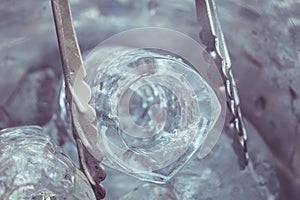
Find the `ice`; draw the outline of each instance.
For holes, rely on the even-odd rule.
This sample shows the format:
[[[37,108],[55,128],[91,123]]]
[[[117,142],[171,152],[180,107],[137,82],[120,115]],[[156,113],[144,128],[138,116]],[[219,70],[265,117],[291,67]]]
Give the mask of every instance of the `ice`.
[[[79,171],[65,155],[61,153],[56,145],[44,134],[42,129],[36,126],[29,126],[23,127],[5,129],[0,132],[0,199],[14,200],[17,199],[48,200],[59,199],[96,199],[88,181],[81,171]]]
[[[250,158],[251,158],[249,167],[244,171],[240,171],[236,161],[237,159],[232,147],[232,139],[225,134],[222,135],[218,143],[209,156],[201,160],[197,157],[194,157],[180,172],[176,177],[170,181],[178,196],[178,199],[190,200],[207,199],[243,199],[247,200],[258,199],[278,199],[278,193],[279,184],[277,179],[275,178],[276,174],[274,167],[274,165],[270,164],[270,152],[266,151],[265,145],[262,140],[258,137],[257,133],[249,123],[246,124],[249,131],[249,135],[250,145],[249,143]]]
[[[246,125],[249,131],[249,141],[250,164],[244,171],[241,171],[238,164],[238,158],[234,152],[232,136],[228,128],[222,135],[216,146],[210,154],[203,159],[199,158],[199,151],[195,154],[189,162],[183,167],[181,171],[172,178],[164,185],[154,184],[150,184],[140,181],[129,176],[110,169],[106,170],[108,179],[103,182],[107,190],[107,199],[114,199],[141,198],[150,193],[147,197],[160,200],[161,196],[168,195],[173,197],[169,199],[188,200],[211,199],[221,199],[225,200],[240,199],[250,200],[254,199],[259,200],[275,200],[279,199],[279,182],[277,178],[274,164],[271,159],[270,154],[266,147],[266,145],[259,136],[257,132],[247,120]]]
[[[156,185],[147,183],[136,188],[132,191],[126,194],[118,200],[167,200],[165,199],[171,200],[175,200],[177,199],[176,196],[173,191],[166,187],[160,185]]]
[[[86,58],[85,62],[87,70],[86,82],[91,86],[93,96],[90,104],[95,107],[97,115],[97,126],[101,133],[99,144],[100,150],[104,152],[105,157],[104,164],[143,179],[158,182],[165,182],[180,169],[180,168],[200,146],[213,125],[220,115],[221,106],[212,88],[198,72],[178,58],[162,50],[138,49],[131,50],[125,47],[103,47],[99,46]]]
[[[259,133],[268,145],[258,149],[254,144],[253,148],[257,150],[256,155],[261,155],[260,149],[271,149],[277,169],[277,175],[266,178],[272,182],[273,178],[279,178],[280,187],[281,199],[297,200],[300,195],[299,166],[300,149],[299,140],[299,104],[299,46],[300,42],[299,15],[299,1],[289,0],[282,1],[216,0],[219,15],[233,64],[233,72],[237,79],[237,84],[241,98],[241,105],[243,112],[258,130]],[[45,108],[35,113],[37,105],[33,107],[29,99],[35,99],[28,94],[33,94],[43,86],[36,79],[47,84],[44,80],[52,74],[49,69],[54,71],[55,77],[43,90],[48,91],[53,89],[58,90],[60,86],[60,62],[57,44],[49,0],[27,0],[22,1],[14,0],[1,2],[0,23],[1,30],[0,35],[1,46],[0,83],[0,128],[21,125],[20,121],[29,124],[45,123],[50,118],[46,117],[39,118],[35,116],[49,116],[54,110]],[[194,0],[184,1],[178,0],[162,1],[142,0],[138,1],[120,0],[105,0],[101,1],[87,0],[83,1],[71,0],[73,15],[81,49],[85,55],[101,41],[111,35],[130,28],[137,27],[154,26],[171,28],[187,34],[198,41],[198,34],[201,28],[197,25],[194,4]],[[109,179],[109,173],[108,178],[110,187],[106,186],[109,194],[118,192],[113,186],[123,184],[116,179]],[[56,138],[62,138],[56,144],[66,144],[67,137],[57,137],[66,134],[62,131],[50,131]],[[34,75],[29,78],[33,86],[25,87],[28,83],[21,81],[31,74],[30,67],[35,69]],[[13,109],[5,110],[6,105],[12,100],[20,103]],[[57,104],[55,96],[47,95],[48,100],[38,101],[41,105],[45,101]],[[222,173],[222,179],[230,178],[232,174]],[[48,128],[54,130],[56,125],[53,121]],[[24,84],[23,96],[18,94]],[[113,173],[114,178],[122,175],[119,173]],[[123,187],[131,189],[125,181]],[[271,170],[263,170],[263,164],[260,170],[266,172]],[[270,159],[266,163],[273,163]],[[113,197],[107,199],[118,199]]]

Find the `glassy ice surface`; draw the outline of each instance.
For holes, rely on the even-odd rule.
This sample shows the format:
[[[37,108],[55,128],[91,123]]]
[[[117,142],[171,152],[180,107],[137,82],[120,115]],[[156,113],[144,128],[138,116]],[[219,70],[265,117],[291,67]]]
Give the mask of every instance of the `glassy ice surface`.
[[[100,134],[99,148],[103,151],[105,158],[104,163],[112,167],[146,180],[157,182],[164,182],[177,172],[199,147],[219,116],[221,109],[220,104],[212,89],[199,73],[181,59],[162,51],[146,49],[130,49],[123,47],[97,47],[85,60],[87,71],[86,79],[92,90],[93,96],[90,104],[95,107],[97,115],[97,124]]]
[[[279,176],[280,188],[275,188],[280,192],[281,200],[298,200],[300,195],[300,178],[299,157],[300,153],[299,126],[298,118],[300,101],[299,72],[300,18],[299,13],[300,5],[299,1],[293,0],[275,1],[237,0],[216,0],[222,26],[232,59],[233,67],[233,72],[236,76],[243,112],[258,130],[257,138],[262,137],[268,145],[253,145],[248,151],[255,150],[254,157],[262,156],[261,152],[270,149],[275,159],[268,159],[258,168],[265,174],[272,170],[264,170],[263,166],[267,166],[276,160],[277,171],[277,176],[265,176],[267,181]],[[11,126],[30,124],[43,125],[48,122],[54,112],[53,105],[57,104],[56,97],[60,84],[60,61],[50,5],[48,0],[1,1],[0,24],[1,56],[0,75],[0,129]],[[81,48],[84,55],[97,44],[104,39],[115,33],[134,27],[155,26],[172,28],[198,39],[199,26],[197,25],[193,0],[184,1],[180,0],[161,1],[153,0],[103,0],[99,1],[91,0],[71,0],[74,20]],[[114,200],[128,192],[137,184],[144,185],[138,180],[115,171],[110,170],[104,183],[108,193],[108,200]],[[233,176],[240,177],[226,172],[220,174],[224,187],[236,186],[246,188],[252,187],[250,182],[244,183],[245,179],[230,181]],[[73,145],[68,138],[63,136],[64,132],[58,132],[49,131],[56,139],[58,145],[67,143]],[[216,199],[232,199],[215,189]],[[52,121],[48,129],[57,130],[56,124]],[[215,158],[223,161],[227,159],[225,150],[221,157]],[[225,168],[221,165],[210,165],[211,169]],[[229,157],[231,166],[237,166]],[[187,185],[191,177],[187,177],[186,181]],[[269,153],[265,157],[272,158]],[[260,186],[255,189],[261,191]],[[200,165],[207,161],[206,158]],[[245,199],[244,195],[239,199]]]
[[[177,199],[175,193],[171,190],[168,188],[164,186],[146,183],[142,185],[141,185],[125,195],[118,200],[175,200]]]
[[[58,151],[58,148],[50,141],[48,137],[44,135],[42,129],[38,127],[22,127],[6,129],[0,132],[0,200],[7,200],[28,199],[33,200],[51,200],[68,199],[72,200],[76,199],[80,200],[85,199],[95,200],[93,192],[86,178],[81,171],[79,171],[65,155]]]
[[[242,172],[237,164],[237,157],[232,146],[232,140],[228,135],[228,130],[223,134],[213,150],[212,153],[203,159],[199,159],[199,151],[195,154],[187,164],[165,185],[152,184],[148,184],[111,169],[107,169],[108,174],[107,179],[103,183],[107,191],[107,200],[114,199],[135,199],[139,198],[152,199],[167,199],[190,200],[199,200],[203,199],[208,200],[220,199],[227,200],[239,199],[248,200],[275,200],[279,199],[279,183],[276,174],[275,168],[271,160],[271,153],[265,148],[265,144],[258,136],[258,134],[251,124],[246,121],[246,126],[249,132],[250,166]],[[166,196],[170,198],[161,198]]]

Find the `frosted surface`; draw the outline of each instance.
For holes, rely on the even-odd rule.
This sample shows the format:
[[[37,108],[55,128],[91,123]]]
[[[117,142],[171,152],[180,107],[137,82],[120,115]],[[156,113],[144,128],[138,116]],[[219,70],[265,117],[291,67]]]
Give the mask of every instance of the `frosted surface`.
[[[40,200],[77,199],[79,200],[84,199],[95,200],[93,192],[86,178],[71,162],[66,156],[59,152],[57,147],[49,140],[49,138],[43,135],[42,129],[35,127],[22,127],[3,130],[0,133],[0,199],[5,200],[27,199],[34,200]]]

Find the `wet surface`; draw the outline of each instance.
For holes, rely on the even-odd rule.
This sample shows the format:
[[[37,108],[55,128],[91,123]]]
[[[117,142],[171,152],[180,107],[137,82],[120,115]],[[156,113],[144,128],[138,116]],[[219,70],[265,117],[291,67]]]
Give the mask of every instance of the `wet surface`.
[[[279,190],[279,199],[298,199],[300,189],[300,97],[300,91],[299,87],[300,79],[300,28],[299,1],[257,1],[253,0],[225,1],[216,0],[219,15],[232,60],[233,72],[236,76],[243,112],[258,133],[254,138],[262,138],[264,142],[258,142],[248,148],[252,155],[253,165],[256,170],[255,175],[259,172],[263,174],[262,185],[268,181],[266,188],[272,194],[276,194]],[[0,17],[0,128],[23,125],[46,125],[48,132],[57,144],[64,145],[70,157],[75,157],[74,148],[69,135],[62,129],[57,130],[58,115],[52,115],[58,112],[58,98],[61,79],[60,62],[51,11],[50,2],[44,1],[27,0],[21,3],[15,0],[11,1],[1,0]],[[80,45],[84,56],[102,40],[115,33],[135,27],[155,26],[172,28],[187,34],[196,39],[200,29],[196,24],[196,18],[192,1],[181,2],[173,5],[173,9],[168,9],[169,3],[162,1],[141,1],[134,3],[126,0],[112,1],[86,1],[72,0],[72,6],[74,13],[74,19]],[[238,199],[247,194],[242,188],[251,187],[258,196],[254,199],[267,199],[260,192],[264,189],[256,184],[257,177],[253,178],[239,171],[239,177],[248,176],[249,180],[239,179],[231,180],[232,172],[225,171],[227,167],[234,166],[238,169],[235,158],[229,158],[234,154],[227,145],[231,139],[223,134],[218,147],[206,158],[201,161],[208,171],[210,176],[220,180],[205,186],[205,192],[193,190],[202,194],[204,199],[224,199],[222,195],[227,194],[229,200],[234,197]],[[130,192],[130,187],[121,191],[122,186],[118,187],[113,177],[122,176],[114,171],[117,175],[108,176],[106,186],[111,195],[106,199],[115,199],[121,196],[113,195],[114,186],[125,194]],[[169,187],[180,195],[185,193],[181,190],[189,191],[186,187],[171,182]],[[218,148],[227,148],[226,156],[217,157]],[[276,177],[270,169],[274,164],[276,168]],[[132,186],[136,183],[135,179],[126,178],[117,180],[132,180]],[[229,184],[232,189],[232,195],[225,189]],[[278,178],[280,186],[273,184]],[[224,188],[218,192],[217,187]],[[264,154],[260,151],[273,153]],[[205,162],[209,157],[212,161]],[[200,179],[204,174],[198,174]]]

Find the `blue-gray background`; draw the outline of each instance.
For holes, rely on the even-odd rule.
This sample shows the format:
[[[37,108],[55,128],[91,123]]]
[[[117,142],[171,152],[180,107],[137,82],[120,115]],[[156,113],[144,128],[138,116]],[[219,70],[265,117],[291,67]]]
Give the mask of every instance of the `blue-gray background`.
[[[198,167],[199,173],[175,182],[181,177],[180,173],[167,187],[176,193],[180,199],[265,199],[260,190],[267,188],[272,194],[279,193],[277,199],[297,199],[300,195],[300,63],[300,2],[296,0],[226,0],[228,1],[216,0],[220,19],[231,55],[234,75],[236,76],[243,111],[248,121],[250,140],[249,152],[254,162],[256,173],[263,177],[261,182],[255,178],[250,178],[240,172],[231,146],[232,140],[229,134],[222,137],[212,155],[202,160],[193,168],[194,161],[182,171],[182,177],[188,177],[184,174],[190,166],[194,172]],[[68,144],[70,140],[65,133],[57,131],[54,125],[57,120],[53,114],[57,112],[59,88],[61,83],[61,67],[51,10],[50,1],[26,0],[0,0],[0,129],[7,127],[36,124],[47,127],[51,136],[71,157],[75,154]],[[140,1],[118,0],[71,0],[75,25],[81,49],[84,55],[101,41],[115,33],[135,27],[155,26],[171,28],[187,34],[196,39],[200,28],[197,24],[193,1],[166,1],[144,0]],[[105,183],[109,193],[107,199],[117,199],[127,193],[129,199],[147,193],[138,187],[140,182],[112,171]],[[145,186],[150,192],[155,186]],[[173,199],[171,193],[167,198]],[[149,192],[148,200],[153,193]],[[272,173],[274,167],[277,173]],[[130,193],[130,189],[137,188]]]

